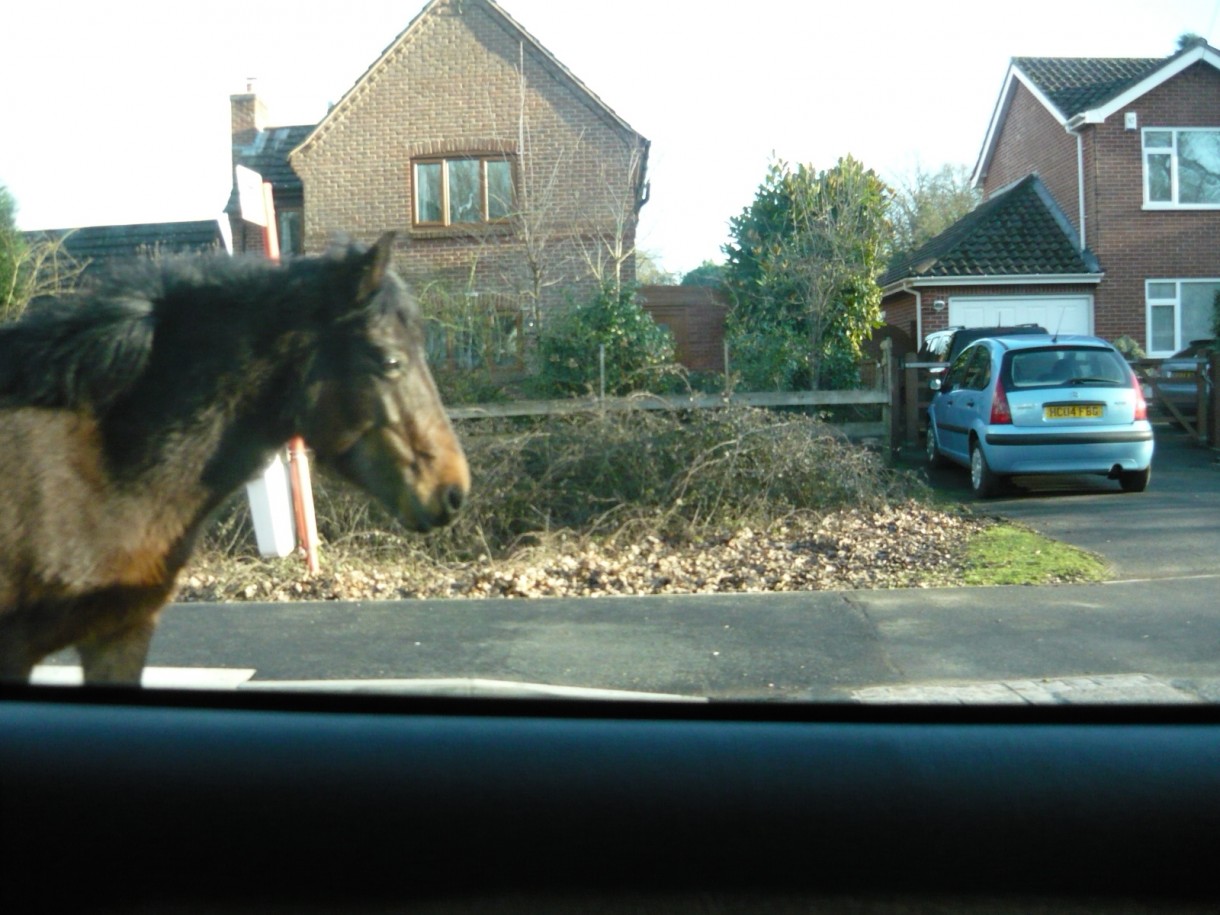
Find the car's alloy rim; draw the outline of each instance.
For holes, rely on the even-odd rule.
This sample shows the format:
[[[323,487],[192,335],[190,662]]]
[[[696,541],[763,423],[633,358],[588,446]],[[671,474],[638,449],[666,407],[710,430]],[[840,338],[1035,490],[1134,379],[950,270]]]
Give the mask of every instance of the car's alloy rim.
[[[972,486],[977,490],[981,484],[982,476],[982,455],[976,447],[971,454],[971,478]]]

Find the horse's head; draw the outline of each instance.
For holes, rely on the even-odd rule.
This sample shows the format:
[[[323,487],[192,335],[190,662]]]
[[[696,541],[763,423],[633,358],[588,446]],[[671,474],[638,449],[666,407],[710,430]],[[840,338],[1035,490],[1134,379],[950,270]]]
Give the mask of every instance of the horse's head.
[[[423,329],[417,306],[389,267],[394,235],[386,234],[369,250],[354,249],[329,259],[318,348],[309,369],[308,404],[300,422],[302,434],[319,459],[378,499],[406,526],[422,532],[449,523],[465,500],[471,480],[465,455],[446,414],[425,360]]]

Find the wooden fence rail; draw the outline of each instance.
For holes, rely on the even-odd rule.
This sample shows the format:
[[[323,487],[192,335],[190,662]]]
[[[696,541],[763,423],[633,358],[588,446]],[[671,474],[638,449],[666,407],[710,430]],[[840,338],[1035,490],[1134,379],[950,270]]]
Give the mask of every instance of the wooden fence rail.
[[[643,394],[624,397],[594,397],[510,402],[453,407],[448,411],[454,419],[474,420],[483,418],[564,415],[591,412],[620,412],[634,410],[665,410],[674,411],[723,408],[732,404],[766,408],[838,406],[878,406],[881,420],[835,423],[834,427],[850,439],[880,439],[893,448],[919,448],[931,393],[928,383],[933,369],[944,369],[943,362],[907,362],[897,371],[887,350],[882,361],[876,387],[850,390],[666,395]],[[1163,408],[1198,440],[1220,447],[1220,400],[1215,396],[1214,379],[1220,370],[1220,354],[1213,354],[1200,379],[1200,410],[1192,423],[1160,395],[1155,369],[1161,360],[1141,360],[1132,364],[1150,394],[1150,405],[1157,409]]]
[[[635,410],[662,410],[675,411],[724,408],[733,405],[757,407],[806,407],[852,405],[875,405],[881,408],[881,420],[873,422],[838,423],[834,426],[849,438],[889,438],[891,423],[889,414],[891,395],[887,387],[868,390],[854,390],[663,395],[644,394],[622,397],[594,397],[511,402],[451,407],[448,411],[451,418],[465,420],[492,418],[562,415],[595,412],[621,412]]]
[[[1133,361],[1132,366],[1145,388],[1150,404],[1155,404],[1166,412],[1185,430],[1200,443],[1211,443],[1214,448],[1217,444],[1216,430],[1220,424],[1220,399],[1216,398],[1214,382],[1220,362],[1220,354],[1212,353],[1209,359],[1199,360],[1195,381],[1196,389],[1196,407],[1193,417],[1187,416],[1170,400],[1164,397],[1161,391],[1158,370],[1162,360],[1156,359],[1145,359]]]

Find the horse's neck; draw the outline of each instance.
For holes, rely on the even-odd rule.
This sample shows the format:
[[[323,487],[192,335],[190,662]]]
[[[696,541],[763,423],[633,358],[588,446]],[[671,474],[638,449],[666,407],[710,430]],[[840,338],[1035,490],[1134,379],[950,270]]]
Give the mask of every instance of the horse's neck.
[[[275,398],[289,395],[283,377],[267,372],[227,373],[212,379],[203,392],[195,391],[181,407],[163,392],[155,392],[143,405],[138,397],[118,420],[110,444],[120,458],[117,470],[131,485],[152,488],[177,500],[191,518],[208,512],[242,484],[256,474],[291,434]]]

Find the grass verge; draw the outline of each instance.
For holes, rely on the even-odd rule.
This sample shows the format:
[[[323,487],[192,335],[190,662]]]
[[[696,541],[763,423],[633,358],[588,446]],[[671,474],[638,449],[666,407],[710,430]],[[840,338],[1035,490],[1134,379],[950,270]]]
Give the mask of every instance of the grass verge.
[[[974,585],[1052,584],[1056,583],[1101,581],[1106,577],[1106,564],[1101,558],[1084,550],[1052,540],[1024,527],[1010,523],[1003,523],[989,527],[972,537],[966,547],[966,557],[961,584]]]

